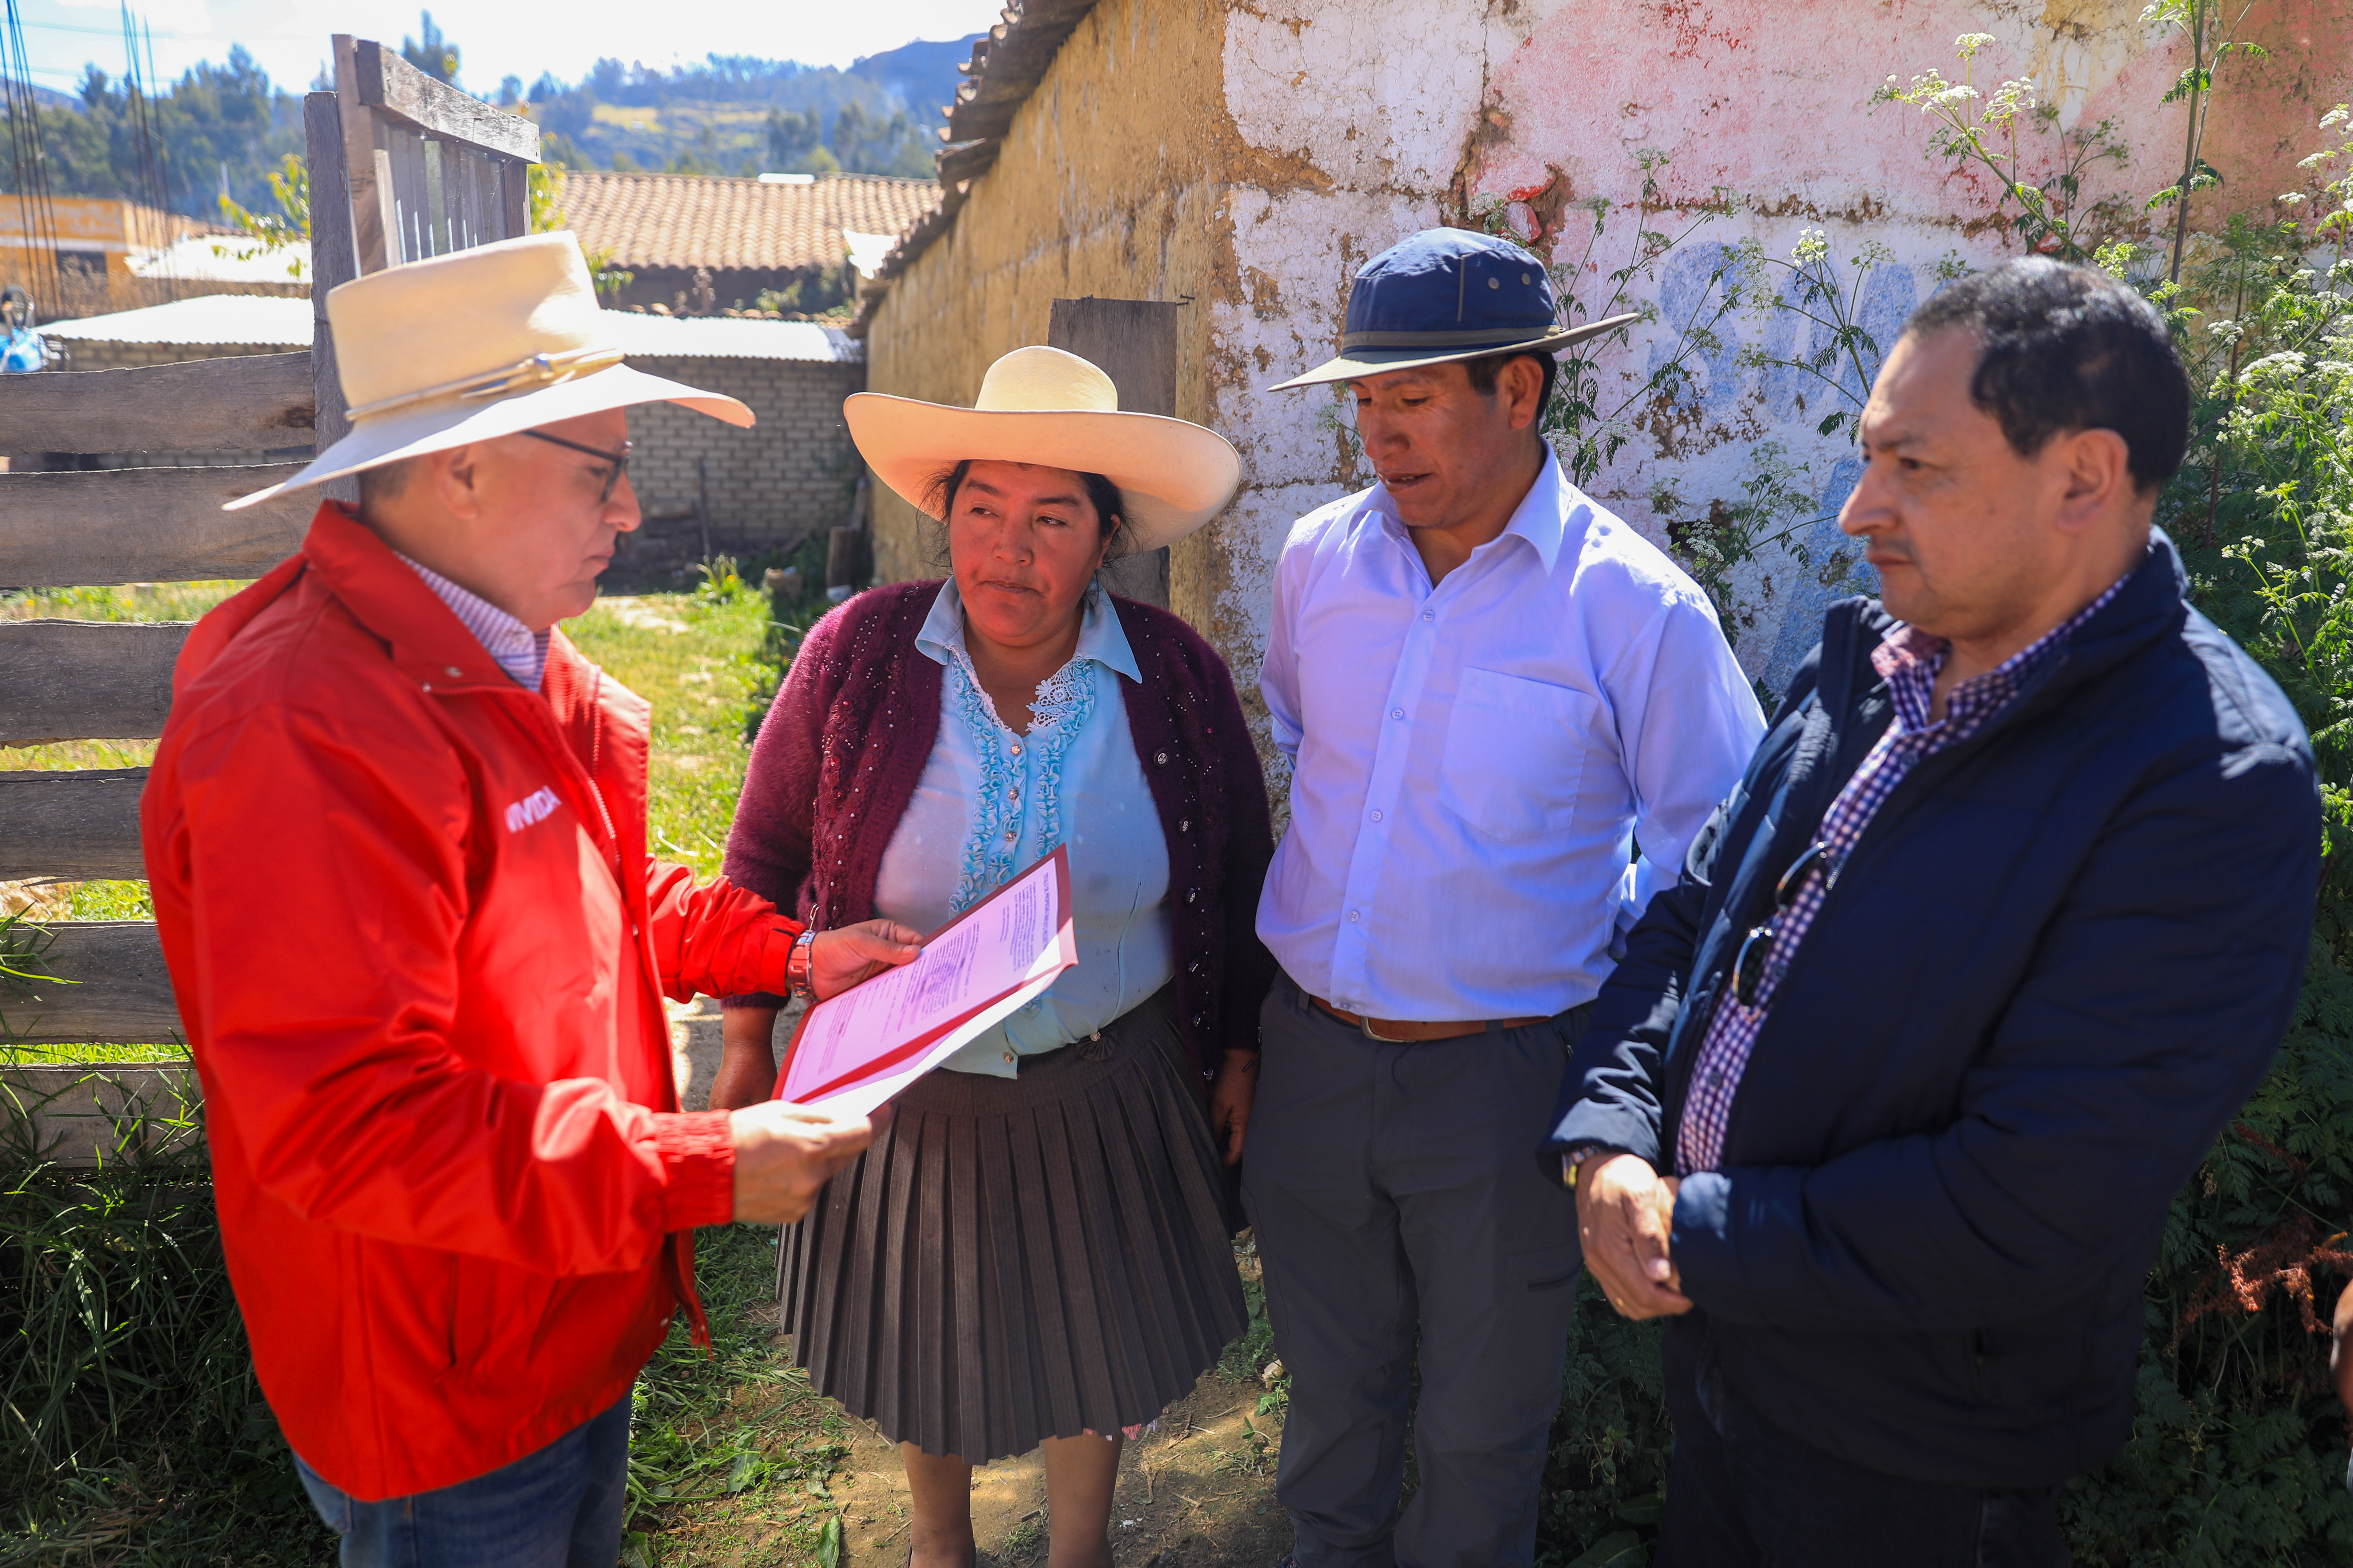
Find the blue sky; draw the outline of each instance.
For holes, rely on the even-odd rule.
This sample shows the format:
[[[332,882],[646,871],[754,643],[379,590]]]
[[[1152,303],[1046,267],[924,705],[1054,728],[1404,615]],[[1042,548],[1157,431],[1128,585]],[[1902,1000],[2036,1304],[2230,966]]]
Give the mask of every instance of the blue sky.
[[[955,38],[996,23],[1002,0],[785,0],[785,4],[649,5],[643,0],[568,0],[542,8],[543,0],[463,0],[433,7],[436,22],[462,52],[461,82],[473,90],[489,91],[509,72],[531,81],[544,68],[574,80],[600,55],[664,66],[714,52],[794,58],[818,65],[839,65],[918,39]],[[221,59],[233,43],[243,43],[279,84],[299,93],[326,58],[328,35],[341,30],[395,43],[419,31],[418,6],[410,0],[151,0],[132,7],[152,30],[157,74],[168,81],[199,59]],[[20,0],[27,49],[38,85],[70,91],[87,60],[120,76],[124,60],[117,0]]]

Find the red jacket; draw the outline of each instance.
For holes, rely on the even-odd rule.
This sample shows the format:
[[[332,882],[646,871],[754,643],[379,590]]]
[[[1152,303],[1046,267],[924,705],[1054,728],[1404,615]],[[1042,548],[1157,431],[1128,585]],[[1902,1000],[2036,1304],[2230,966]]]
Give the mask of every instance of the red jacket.
[[[177,664],[173,706],[142,804],[143,842],[164,952],[199,1075],[227,1258],[262,1384],[290,1443],[325,1479],[367,1501],[442,1487],[482,1474],[540,1447],[625,1395],[682,1300],[695,1319],[690,1228],[731,1219],[733,1159],[724,1113],[679,1114],[659,996],[779,989],[796,926],[754,895],[646,857],[647,705],[554,637],[542,696],[509,679],[427,585],[332,502],[321,508],[301,552],[198,623]]]

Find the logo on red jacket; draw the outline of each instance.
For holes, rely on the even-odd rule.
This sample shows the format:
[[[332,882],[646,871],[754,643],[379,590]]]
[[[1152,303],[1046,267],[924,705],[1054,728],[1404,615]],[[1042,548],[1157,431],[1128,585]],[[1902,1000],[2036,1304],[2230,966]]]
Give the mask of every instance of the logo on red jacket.
[[[520,831],[543,820],[555,811],[560,804],[559,798],[550,788],[543,787],[530,795],[507,806],[504,816],[505,826],[511,833]]]

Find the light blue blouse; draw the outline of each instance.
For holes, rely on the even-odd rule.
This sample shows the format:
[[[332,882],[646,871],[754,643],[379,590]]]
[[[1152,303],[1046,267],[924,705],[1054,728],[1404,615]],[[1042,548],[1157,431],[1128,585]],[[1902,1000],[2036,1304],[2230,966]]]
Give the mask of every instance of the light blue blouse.
[[[936,739],[908,806],[881,857],[874,899],[875,914],[929,931],[967,908],[1060,843],[1069,843],[1077,964],[1039,997],[943,1064],[952,1069],[1012,1078],[1021,1056],[1049,1053],[1102,1028],[1174,979],[1165,834],[1136,754],[1119,680],[1141,681],[1141,671],[1114,611],[1099,589],[1088,590],[1073,658],[1038,688],[1026,736],[1006,728],[976,677],[966,647],[960,596],[953,580],[944,584],[915,643],[919,651],[944,666],[941,720]]]

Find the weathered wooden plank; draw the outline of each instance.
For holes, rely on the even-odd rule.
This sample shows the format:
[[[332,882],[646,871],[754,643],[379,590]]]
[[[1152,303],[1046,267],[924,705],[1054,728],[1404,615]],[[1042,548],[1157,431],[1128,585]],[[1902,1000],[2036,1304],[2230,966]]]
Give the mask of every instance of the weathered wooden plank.
[[[307,351],[97,371],[67,372],[0,378],[0,438],[11,452],[124,453],[267,449],[305,446],[313,438],[311,365]]]
[[[193,623],[111,623],[60,620],[0,621],[0,746],[87,739],[142,739],[158,736],[170,704],[172,667]]]
[[[302,465],[275,464],[229,467],[156,468],[0,475],[0,584],[16,587],[258,577],[299,547],[318,499],[300,490],[237,512],[222,512],[223,502],[291,477]],[[0,712],[11,700],[0,694]]]
[[[59,922],[47,927],[55,938],[36,961],[54,979],[31,982],[28,994],[0,1001],[0,1015],[10,1036],[26,1044],[159,1044],[185,1038],[153,921]]]
[[[99,1064],[0,1065],[0,1120],[28,1119],[37,1146],[53,1166],[68,1169],[105,1168],[172,1149],[202,1137],[200,1090],[193,1067],[184,1064]]]
[[[1052,300],[1050,306],[1048,342],[1096,364],[1115,383],[1121,410],[1175,417],[1177,380],[1177,306],[1176,302],[1090,298]],[[1149,552],[1117,556],[1105,569],[1113,592],[1166,608],[1170,599],[1170,551],[1166,546]]]
[[[348,205],[357,273],[363,275],[382,269],[387,263],[387,231],[384,217],[384,194],[379,190],[375,132],[375,116],[361,102],[357,88],[356,40],[353,35],[331,35],[336,117],[342,134]],[[314,285],[312,297],[322,320],[324,289]],[[315,187],[312,198],[315,207],[322,198]],[[306,108],[306,142],[311,130]]]
[[[501,160],[497,166],[498,184],[497,204],[501,216],[500,238],[518,237],[529,232],[527,174],[525,165]]]
[[[128,769],[0,772],[0,880],[41,877],[72,880],[138,879],[145,874],[140,839],[139,804],[148,770]]]
[[[526,119],[485,103],[437,80],[408,64],[398,53],[373,41],[356,40],[354,55],[360,101],[427,133],[528,163],[540,161],[539,128]]]
[[[986,173],[997,160],[1003,146],[1002,138],[989,137],[944,149],[935,154],[936,176],[943,186],[949,186]]]
[[[353,226],[353,193],[340,108],[335,93],[321,91],[305,96],[304,118],[311,195],[314,335],[311,357],[316,447],[322,451],[348,433],[349,426],[326,310],[326,299],[332,289],[360,275]],[[346,477],[321,488],[325,496],[348,502],[357,501],[356,480]]]

